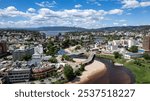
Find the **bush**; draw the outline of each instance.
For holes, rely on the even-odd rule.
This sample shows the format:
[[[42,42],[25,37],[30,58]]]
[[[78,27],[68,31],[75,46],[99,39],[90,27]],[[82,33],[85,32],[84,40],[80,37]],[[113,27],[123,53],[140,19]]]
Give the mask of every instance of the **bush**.
[[[142,66],[141,62],[139,60],[135,60],[134,63],[135,64],[139,66]]]
[[[149,60],[150,60],[150,54],[146,53],[143,54],[144,59]]]
[[[62,60],[68,60],[66,61],[76,62],[72,59],[74,58],[71,58],[71,57],[67,55],[63,55],[62,58]]]
[[[75,72],[76,77],[77,76],[80,76],[81,74],[81,72],[78,68]]]
[[[81,46],[79,45],[75,47],[75,50],[77,50],[81,49]]]
[[[70,81],[74,79],[75,77],[73,69],[70,65],[65,65],[64,70],[64,75],[68,81]]]
[[[53,63],[57,63],[58,62],[56,58],[54,57],[53,57],[49,59],[49,62]]]
[[[133,46],[129,48],[129,51],[135,53],[139,52],[138,51],[138,46]]]
[[[123,55],[119,54],[119,52],[115,52],[113,53],[115,58],[115,59],[120,58],[120,60],[122,56]]]
[[[79,76],[81,75],[84,70],[85,72],[85,67],[82,63],[80,66],[80,68],[78,68],[75,72],[76,75]]]
[[[81,64],[79,69],[80,69],[81,72],[85,71],[85,66],[82,64]]]
[[[51,83],[54,84],[63,84],[67,82],[67,80],[58,80],[54,82]]]
[[[22,60],[28,61],[31,60],[32,56],[30,55],[26,55],[22,57],[24,58]]]

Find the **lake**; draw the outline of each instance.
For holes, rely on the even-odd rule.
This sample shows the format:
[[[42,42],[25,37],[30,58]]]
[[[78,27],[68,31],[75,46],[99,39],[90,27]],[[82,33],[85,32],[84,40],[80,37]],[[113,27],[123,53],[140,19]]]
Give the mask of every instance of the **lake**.
[[[59,34],[59,33],[63,34],[67,32],[70,32],[68,31],[39,31],[44,33],[48,36],[55,36]]]

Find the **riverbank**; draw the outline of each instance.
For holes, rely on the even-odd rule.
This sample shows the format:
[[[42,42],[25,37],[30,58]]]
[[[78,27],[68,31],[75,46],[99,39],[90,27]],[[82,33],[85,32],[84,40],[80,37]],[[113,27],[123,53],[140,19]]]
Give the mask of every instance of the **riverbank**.
[[[69,82],[69,83],[78,84],[85,84],[94,83],[97,79],[98,78],[102,77],[104,74],[105,76],[105,74],[107,71],[107,69],[104,64],[96,60],[95,59],[92,63],[86,66],[85,67],[85,71],[83,72],[81,76],[76,77],[73,81]]]
[[[85,65],[85,70],[82,74],[82,75],[77,77],[72,81],[68,83],[79,84],[130,84],[135,82],[134,79],[135,79],[131,73],[131,72],[126,69],[125,67],[121,66],[115,66],[111,60],[105,59],[95,58],[93,62],[90,64],[86,66]],[[79,61],[78,62],[83,60],[77,59],[77,61]]]

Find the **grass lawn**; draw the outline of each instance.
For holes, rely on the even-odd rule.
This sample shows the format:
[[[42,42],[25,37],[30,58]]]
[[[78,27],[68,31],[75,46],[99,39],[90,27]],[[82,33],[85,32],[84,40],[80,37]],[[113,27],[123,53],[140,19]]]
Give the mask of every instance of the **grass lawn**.
[[[147,83],[150,84],[150,60],[138,59],[138,63],[139,61],[140,65],[135,64],[134,61],[134,60],[127,62],[127,60],[123,59],[115,59],[113,55],[97,55],[104,58],[106,58],[111,59],[115,62],[119,63],[124,64],[125,67],[132,71],[132,72],[136,77],[136,83],[143,84]]]
[[[124,66],[132,71],[136,77],[136,83],[142,84],[149,83],[150,85],[150,63],[149,63],[145,61],[141,61],[139,62],[143,65],[141,66],[134,64],[134,63],[132,60],[131,62],[125,63]]]

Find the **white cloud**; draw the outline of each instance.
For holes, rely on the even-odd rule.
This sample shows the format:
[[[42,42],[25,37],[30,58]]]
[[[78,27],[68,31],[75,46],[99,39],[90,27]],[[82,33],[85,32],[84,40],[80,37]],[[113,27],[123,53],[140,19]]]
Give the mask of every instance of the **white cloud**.
[[[56,1],[48,2],[50,1],[45,1],[38,3],[39,2],[35,3],[35,4],[41,7],[46,7],[51,8],[55,6],[57,4]]]
[[[122,4],[124,4],[122,8],[135,8],[139,6],[140,5],[138,1],[136,0],[122,0]]]
[[[120,22],[124,22],[128,21],[123,19],[121,20],[117,20]]]
[[[145,2],[147,1],[143,2],[144,1],[139,2],[138,0],[121,0],[122,5],[123,4],[122,8],[131,8],[144,7],[150,6],[150,2],[149,1]]]
[[[0,17],[18,17],[16,16],[27,17],[31,15],[24,12],[18,10],[13,6],[9,6],[9,7],[2,9],[0,9]]]
[[[96,6],[100,6],[102,5],[98,2],[94,2],[94,4],[98,5]]]
[[[132,13],[126,13],[126,15],[132,15]]]
[[[116,22],[113,23],[114,26],[118,26],[120,24]]]
[[[119,9],[115,9],[108,11],[103,10],[85,9],[84,10],[78,9],[74,9],[56,10],[52,10],[48,8],[41,8],[38,10],[33,9],[35,8],[30,8],[25,11],[25,12],[17,10],[17,8],[16,8],[12,6],[2,9],[0,9],[0,18],[4,20],[1,20],[0,22],[0,26],[11,27],[11,26],[14,27],[28,27],[51,26],[74,26],[83,27],[83,26],[87,28],[92,26],[94,29],[94,27],[98,27],[103,26],[102,21],[105,20],[106,16],[109,15],[114,14],[116,15],[124,13],[122,12],[124,11]],[[13,17],[15,20],[10,19],[5,20],[5,18],[5,16],[9,17]],[[19,19],[17,18],[18,16],[19,18]]]
[[[81,8],[83,6],[81,4],[77,4],[76,6],[75,4],[75,8]]]
[[[87,0],[87,4],[98,5],[96,6],[101,6],[101,4],[96,0]],[[99,1],[100,1],[101,0],[99,0]]]
[[[10,11],[17,11],[17,10],[14,6],[10,6],[5,9],[5,10],[9,12]]]
[[[28,11],[29,12],[33,13],[37,11],[33,8],[29,8]]]
[[[111,10],[107,13],[112,14],[122,14],[123,12],[123,10],[119,9],[115,9]]]
[[[127,26],[127,24],[123,24],[123,26]]]
[[[142,2],[139,4],[143,7],[145,7],[150,6],[150,2]]]

